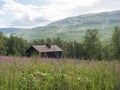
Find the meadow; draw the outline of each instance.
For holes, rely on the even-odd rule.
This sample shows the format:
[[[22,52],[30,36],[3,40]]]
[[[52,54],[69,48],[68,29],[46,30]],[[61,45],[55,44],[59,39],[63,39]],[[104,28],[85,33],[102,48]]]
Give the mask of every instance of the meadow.
[[[68,59],[45,59],[33,57],[31,58],[5,57],[1,57],[0,60],[0,90],[120,90],[120,61],[104,61],[106,60],[98,61],[88,61],[84,60]]]

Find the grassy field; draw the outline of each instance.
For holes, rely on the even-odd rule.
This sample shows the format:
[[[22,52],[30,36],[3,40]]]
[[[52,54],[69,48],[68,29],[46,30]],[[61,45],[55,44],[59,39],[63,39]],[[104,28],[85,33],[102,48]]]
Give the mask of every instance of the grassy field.
[[[11,58],[5,57],[7,58],[2,57],[4,58],[0,58],[0,90],[120,90],[120,62],[118,61],[91,61],[63,59],[56,59],[58,60],[52,59],[48,59],[28,58]]]

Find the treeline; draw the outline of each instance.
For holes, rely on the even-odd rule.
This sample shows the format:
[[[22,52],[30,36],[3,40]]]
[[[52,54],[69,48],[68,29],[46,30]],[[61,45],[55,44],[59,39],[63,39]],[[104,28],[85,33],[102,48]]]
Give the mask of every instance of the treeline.
[[[120,60],[120,29],[119,27],[115,27],[115,29],[110,43],[102,44],[99,37],[98,36],[98,30],[94,29],[88,29],[83,39],[83,41],[82,43],[75,41],[66,41],[62,40],[58,37],[59,38],[52,39],[48,38],[44,40],[45,39],[34,40],[33,42],[29,42],[26,40],[22,38],[17,38],[19,37],[13,36],[11,34],[10,38],[5,37],[1,32],[0,35],[0,55],[15,56],[25,56],[26,54],[26,50],[32,45],[43,45],[47,43],[51,44],[55,44],[62,48],[64,50],[63,55],[63,57],[70,58],[82,59],[89,60],[103,60],[103,59],[107,60],[116,59]]]
[[[22,38],[17,38],[19,37],[13,36],[11,34],[10,38],[5,37],[0,31],[0,55],[15,56],[23,56],[27,53],[25,53],[27,48],[29,47],[29,45],[28,41]]]

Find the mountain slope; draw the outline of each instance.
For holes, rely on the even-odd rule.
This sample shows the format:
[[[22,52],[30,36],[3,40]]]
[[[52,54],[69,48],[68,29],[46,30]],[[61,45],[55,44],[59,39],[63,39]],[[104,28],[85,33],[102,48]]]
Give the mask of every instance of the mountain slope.
[[[87,29],[98,29],[100,33],[99,35],[102,41],[105,41],[110,40],[111,37],[115,26],[119,26],[120,24],[120,10],[115,11],[109,12],[97,13],[89,14],[77,16],[75,17],[71,17],[61,20],[57,21],[46,26],[38,27],[30,29],[24,30],[25,29],[21,30],[18,30],[14,32],[14,36],[15,35],[22,37],[23,37],[29,40],[33,40],[37,39],[50,37],[51,38],[59,37],[66,40],[77,40],[81,41]]]
[[[7,36],[9,36],[11,33],[16,32],[21,29],[17,28],[0,28],[1,33],[2,32]]]

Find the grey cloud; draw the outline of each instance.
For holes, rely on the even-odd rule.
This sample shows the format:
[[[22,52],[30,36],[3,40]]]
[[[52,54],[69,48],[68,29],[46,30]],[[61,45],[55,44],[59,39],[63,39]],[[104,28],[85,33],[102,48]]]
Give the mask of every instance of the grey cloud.
[[[48,6],[48,10],[47,8],[45,12],[44,12],[44,8],[46,7],[39,7],[38,5],[38,8],[34,7],[30,6],[32,5],[24,6],[22,11],[21,8],[23,5],[21,6],[20,4],[20,7],[17,7],[23,12],[21,12],[24,16],[20,19],[16,19],[18,18],[16,17],[13,18],[14,14],[16,11],[13,10],[12,12],[11,7],[12,7],[10,3],[8,6],[9,6],[7,9],[7,10],[3,9],[3,8],[3,6],[5,2],[6,1],[6,4],[9,0],[3,0],[2,1],[2,2],[4,1],[4,3],[0,5],[0,9],[2,9],[4,10],[5,11],[5,15],[2,15],[6,18],[2,18],[2,20],[0,24],[4,25],[2,24],[6,23],[4,24],[8,25],[8,22],[11,26],[22,27],[31,27],[39,25],[39,26],[48,24],[50,21],[45,18],[47,18],[52,15],[54,17],[52,18],[57,17],[53,11],[52,13],[52,9],[53,9],[54,12],[54,10],[55,9],[51,8],[50,11],[46,11],[49,10],[49,4]],[[99,2],[95,3],[94,4],[89,6],[90,5],[86,6],[79,6],[72,9],[70,9],[64,13],[62,11],[59,11],[59,8],[55,7],[54,8],[60,12],[60,13],[62,12],[62,14],[58,15],[58,19],[60,15],[64,15],[62,16],[67,17],[75,16],[77,15],[90,13],[95,12],[99,12],[103,10],[104,11],[115,10],[120,9],[120,0],[99,0]],[[29,12],[27,13],[24,12],[24,8],[27,8],[26,12],[27,11],[29,11],[28,7],[29,9],[30,7],[30,13],[34,11],[37,12],[38,16],[39,16],[39,12],[41,14],[42,12],[44,16],[42,17],[42,14],[41,17],[40,17],[34,16],[37,17],[32,20],[30,20],[29,15],[30,15]],[[57,0],[61,2],[57,2],[56,4],[60,4],[58,5],[62,4],[63,5],[64,3],[60,3],[62,2],[59,0]],[[42,0],[43,1],[47,1],[46,2],[50,1],[51,0]],[[56,1],[52,0],[51,1],[54,1],[51,3],[55,3],[55,2]],[[4,13],[0,11],[1,15],[2,14]],[[47,14],[46,16],[46,14],[44,15],[44,13],[48,13]],[[13,0],[11,0],[11,1],[15,1]],[[38,0],[38,1],[42,1],[40,0]],[[27,15],[24,15],[25,13]]]
[[[72,14],[70,15],[76,16],[77,15],[90,13],[97,12],[106,11],[119,10],[120,10],[120,0],[113,1],[111,0],[112,1],[108,0],[100,0],[100,2],[96,3],[92,6],[82,7],[80,6],[73,9],[72,9],[70,13]]]
[[[118,9],[120,9],[120,0],[100,0],[100,4],[98,4],[99,7],[113,10]]]
[[[50,21],[46,19],[45,19],[42,17],[38,17],[32,20],[30,20],[30,19],[27,15],[23,15],[25,16],[19,20],[18,19],[14,19],[11,23],[11,25],[13,25],[17,27],[31,27],[35,26],[40,25],[40,26],[45,25]]]

